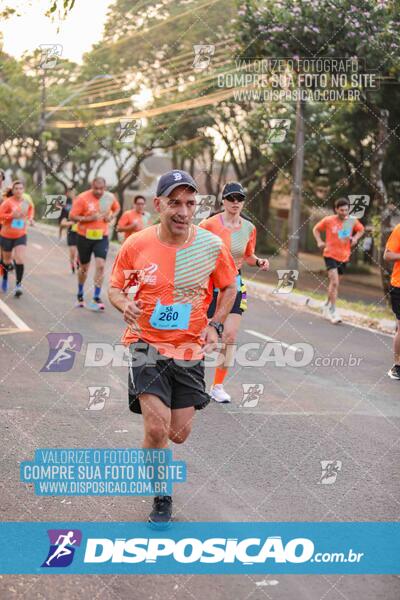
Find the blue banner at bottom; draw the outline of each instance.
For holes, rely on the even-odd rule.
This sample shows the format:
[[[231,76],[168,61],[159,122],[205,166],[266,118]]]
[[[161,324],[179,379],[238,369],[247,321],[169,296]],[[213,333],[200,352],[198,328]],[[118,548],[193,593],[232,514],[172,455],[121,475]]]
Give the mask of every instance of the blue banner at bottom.
[[[191,523],[175,523],[165,530],[152,529],[148,524],[139,522],[7,522],[1,524],[0,569],[1,574],[248,574],[398,574],[400,555],[400,523],[386,522],[339,523],[335,522],[249,522],[231,523],[213,522]]]

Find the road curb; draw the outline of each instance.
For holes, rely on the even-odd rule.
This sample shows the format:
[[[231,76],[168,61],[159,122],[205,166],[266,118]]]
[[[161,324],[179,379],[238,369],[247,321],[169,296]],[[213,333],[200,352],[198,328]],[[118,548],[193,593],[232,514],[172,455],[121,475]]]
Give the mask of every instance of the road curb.
[[[317,312],[321,312],[324,302],[300,293],[279,294],[275,292],[276,288],[269,284],[246,280],[246,286],[250,295],[265,301],[269,301],[273,300],[284,304],[288,304],[304,310],[308,310],[313,313]],[[368,317],[357,311],[341,308],[340,313],[343,321],[361,327],[365,329],[378,331],[390,334],[394,334],[396,330],[396,325],[394,320],[384,319],[376,319]]]

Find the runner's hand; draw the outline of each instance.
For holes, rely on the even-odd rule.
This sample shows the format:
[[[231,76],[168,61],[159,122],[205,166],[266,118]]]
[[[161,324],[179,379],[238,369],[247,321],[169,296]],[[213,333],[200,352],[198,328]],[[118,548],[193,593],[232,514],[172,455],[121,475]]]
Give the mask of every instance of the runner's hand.
[[[268,259],[258,259],[258,267],[263,271],[269,270],[269,263]]]
[[[352,237],[350,241],[351,243],[351,248],[353,248],[357,245],[358,241],[358,239],[353,238]]]
[[[213,326],[207,326],[206,330],[205,330],[203,350],[206,354],[213,352],[217,346],[219,341],[218,334],[216,330]]]
[[[323,249],[325,248],[325,242],[321,241],[319,242],[317,242],[318,248]]]
[[[123,312],[125,322],[129,325],[136,325],[137,318],[141,315],[142,311],[142,303],[139,299],[138,301],[130,301],[126,306]]]

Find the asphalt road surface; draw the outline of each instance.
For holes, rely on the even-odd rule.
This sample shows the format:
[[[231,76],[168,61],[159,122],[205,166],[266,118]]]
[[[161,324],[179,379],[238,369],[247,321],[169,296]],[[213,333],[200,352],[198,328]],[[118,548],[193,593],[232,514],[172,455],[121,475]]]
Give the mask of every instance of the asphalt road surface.
[[[174,458],[187,461],[188,482],[174,486],[175,520],[188,521],[397,521],[400,507],[398,482],[400,414],[400,384],[385,375],[391,364],[391,337],[343,324],[336,327],[309,312],[296,311],[282,303],[249,299],[249,308],[243,319],[239,345],[272,342],[268,361],[263,366],[237,364],[230,370],[226,386],[234,399],[230,405],[211,404],[196,415],[193,431],[187,443],[174,449]],[[127,368],[122,366],[84,367],[87,343],[117,343],[124,326],[120,315],[107,303],[104,315],[75,308],[76,281],[69,271],[66,243],[38,228],[30,231],[25,291],[21,299],[2,294],[0,306],[2,461],[0,508],[3,521],[145,521],[151,507],[151,498],[36,497],[31,486],[19,482],[19,462],[31,459],[37,447],[140,447],[142,436],[141,417],[130,414],[127,407]],[[393,576],[252,576],[7,576],[0,577],[0,598],[77,598],[163,600],[185,599],[298,600],[397,600],[400,596],[400,578]],[[71,370],[61,374],[40,372],[48,357],[47,333],[81,333],[84,342]],[[89,386],[108,386],[111,392],[102,410],[88,410]],[[342,466],[333,485],[320,485],[322,460],[337,461]],[[259,386],[259,397],[249,402],[243,391],[253,383]],[[295,366],[302,356],[301,344],[305,344],[311,360],[307,365]],[[293,366],[281,366],[283,356]],[[212,368],[206,370],[210,382]],[[107,280],[112,261],[108,261]]]

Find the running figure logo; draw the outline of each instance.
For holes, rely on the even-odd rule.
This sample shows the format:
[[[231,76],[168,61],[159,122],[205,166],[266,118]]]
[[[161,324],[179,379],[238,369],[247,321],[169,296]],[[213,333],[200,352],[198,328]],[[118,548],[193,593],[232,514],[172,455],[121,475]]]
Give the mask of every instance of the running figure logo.
[[[288,131],[290,127],[290,119],[270,119],[269,124],[270,130],[269,128],[268,141],[270,143],[280,143],[284,141],[287,135]]]
[[[370,195],[348,195],[350,205],[349,210],[349,216],[356,218],[362,218],[364,215],[366,209],[369,205],[370,201]]]
[[[64,195],[45,195],[46,203],[46,207],[43,216],[44,219],[57,219],[60,217],[62,209],[66,205],[67,197]]]
[[[273,293],[282,294],[286,294],[290,293],[293,289],[298,278],[299,274],[298,270],[277,270],[278,278],[278,282],[277,287],[273,291]]]
[[[318,484],[324,484],[329,485],[335,483],[337,476],[339,472],[342,468],[342,461],[337,460],[333,461],[322,460],[320,461],[322,473]]]
[[[216,196],[214,195],[206,195],[196,194],[196,208],[193,220],[194,223],[198,223],[202,220],[208,218],[210,215],[211,211],[215,210],[215,206]]]
[[[75,548],[80,546],[82,539],[82,532],[79,530],[61,530],[57,529],[47,531],[50,541],[50,546],[47,557],[41,566],[42,567],[51,567],[56,568],[69,566],[72,562],[74,557]]]
[[[128,143],[133,142],[136,136],[137,131],[141,128],[141,121],[131,118],[120,119],[120,126],[119,141],[123,141]]]
[[[40,372],[65,372],[71,369],[74,363],[75,357],[75,353],[80,351],[82,346],[82,336],[78,333],[50,333],[46,336],[49,343],[49,354],[46,363]]]
[[[243,397],[241,402],[239,405],[240,408],[244,407],[247,408],[253,408],[257,406],[260,398],[262,396],[264,389],[264,384],[247,384],[242,384],[243,393]]]
[[[41,51],[41,56],[39,66],[44,69],[51,69],[56,67],[58,58],[61,57],[63,46],[60,44],[41,44],[39,47]]]
[[[110,386],[88,386],[89,396],[89,401],[86,410],[103,410],[106,400],[110,398]]]
[[[215,45],[205,45],[199,44],[201,45],[193,45],[194,54],[194,58],[192,66],[195,70],[203,70],[207,68],[210,64],[211,58],[214,54],[215,50]]]

